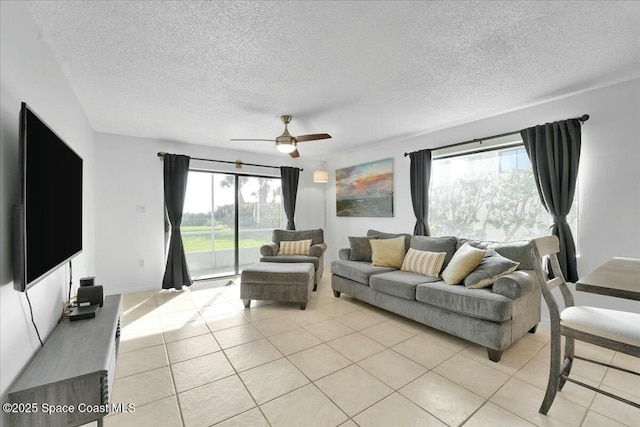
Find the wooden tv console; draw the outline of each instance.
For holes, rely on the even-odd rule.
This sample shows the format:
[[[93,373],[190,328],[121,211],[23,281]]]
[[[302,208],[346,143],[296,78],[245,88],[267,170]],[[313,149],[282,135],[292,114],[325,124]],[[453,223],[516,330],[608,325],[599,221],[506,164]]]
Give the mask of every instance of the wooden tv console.
[[[110,396],[114,378],[120,331],[120,320],[122,309],[122,295],[105,296],[103,307],[99,308],[95,318],[73,321],[65,319],[59,323],[34,358],[17,380],[9,394],[11,426],[77,426],[96,420],[101,427],[103,417],[110,412]]]

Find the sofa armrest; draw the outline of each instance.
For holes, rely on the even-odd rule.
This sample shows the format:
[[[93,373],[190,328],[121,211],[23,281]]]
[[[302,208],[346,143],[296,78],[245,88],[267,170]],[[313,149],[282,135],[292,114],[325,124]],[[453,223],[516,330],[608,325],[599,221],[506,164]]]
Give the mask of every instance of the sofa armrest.
[[[309,256],[311,256],[319,258],[323,255],[327,248],[327,245],[324,243],[317,243],[319,244],[312,245],[309,250]]]
[[[492,292],[515,300],[528,293],[533,292],[539,287],[535,281],[535,274],[533,270],[518,270],[501,277],[496,280],[492,287]]]
[[[273,242],[270,242],[260,247],[260,252],[262,256],[275,256],[278,254],[279,250],[279,245]]]
[[[340,248],[339,251],[338,255],[340,260],[348,261],[350,259],[351,249],[349,248]]]

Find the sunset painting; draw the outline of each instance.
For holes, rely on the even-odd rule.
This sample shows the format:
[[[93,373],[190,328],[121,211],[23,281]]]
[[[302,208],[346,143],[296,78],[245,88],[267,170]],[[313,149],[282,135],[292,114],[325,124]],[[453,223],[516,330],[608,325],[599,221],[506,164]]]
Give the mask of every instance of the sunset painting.
[[[358,217],[393,217],[393,159],[391,158],[336,170],[336,202],[337,216]]]

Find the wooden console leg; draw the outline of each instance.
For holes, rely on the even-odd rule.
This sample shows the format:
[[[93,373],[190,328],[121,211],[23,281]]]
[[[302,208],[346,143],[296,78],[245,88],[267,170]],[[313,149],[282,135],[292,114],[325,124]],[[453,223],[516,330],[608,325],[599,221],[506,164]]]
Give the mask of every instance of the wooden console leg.
[[[499,362],[501,358],[502,352],[502,351],[487,348],[488,357],[491,361],[495,362]]]
[[[339,298],[341,293],[342,292],[338,291],[334,290],[333,293],[335,297]]]
[[[538,326],[538,324],[535,325],[535,326],[531,328],[528,332],[532,334],[535,334]]]
[[[301,302],[300,305],[300,310],[305,310],[306,308],[306,302]]]
[[[249,299],[245,299],[244,301],[243,299],[244,305],[245,308],[249,308],[250,306],[251,300]]]

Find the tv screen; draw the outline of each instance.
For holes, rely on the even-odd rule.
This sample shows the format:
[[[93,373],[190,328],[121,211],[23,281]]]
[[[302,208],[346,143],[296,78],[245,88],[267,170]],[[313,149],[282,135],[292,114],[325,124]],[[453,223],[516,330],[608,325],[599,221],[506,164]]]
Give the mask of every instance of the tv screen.
[[[14,288],[22,292],[82,251],[82,192],[83,160],[23,102],[20,114],[20,153],[21,197],[18,209],[17,265],[16,270],[18,277],[14,278]]]

